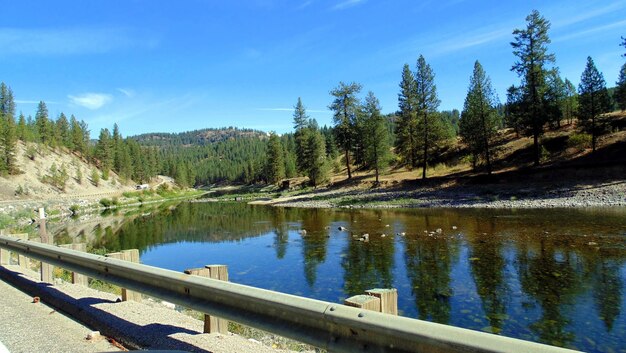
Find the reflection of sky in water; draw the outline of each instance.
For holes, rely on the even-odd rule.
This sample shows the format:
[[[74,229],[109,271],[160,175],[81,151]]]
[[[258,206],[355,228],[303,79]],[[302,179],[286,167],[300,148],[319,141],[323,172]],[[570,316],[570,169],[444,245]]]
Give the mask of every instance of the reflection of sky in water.
[[[277,223],[251,218],[249,224],[264,230],[252,232],[253,236],[220,242],[212,238],[210,243],[200,240],[171,241],[146,247],[140,259],[143,263],[178,271],[210,264],[228,264],[230,281],[339,303],[348,296],[361,293],[350,291],[382,286],[386,275],[399,293],[398,303],[401,315],[419,317],[448,324],[593,352],[624,352],[622,342],[626,340],[626,288],[625,241],[626,217],[602,217],[601,213],[582,214],[578,211],[504,211],[496,218],[489,212],[447,210],[445,215],[437,215],[435,211],[359,211],[357,216],[344,211],[315,216],[308,226],[322,221],[304,237],[299,234],[308,211],[299,210],[297,216],[283,218],[282,244],[274,229]],[[370,243],[359,242],[351,236],[365,233],[370,233]],[[423,231],[444,228],[443,235],[431,237]],[[597,249],[588,242],[599,242],[603,248]],[[424,218],[421,212],[431,212],[432,218]],[[339,226],[350,228],[347,232],[338,231]],[[458,230],[452,230],[452,224],[458,225]],[[395,235],[406,231],[407,236]]]

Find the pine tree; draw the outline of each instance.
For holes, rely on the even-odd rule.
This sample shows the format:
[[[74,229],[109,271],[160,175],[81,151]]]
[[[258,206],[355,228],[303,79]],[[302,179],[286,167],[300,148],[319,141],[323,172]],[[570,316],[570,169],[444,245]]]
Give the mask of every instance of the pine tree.
[[[306,174],[310,167],[308,164],[309,159],[307,153],[306,145],[309,138],[308,135],[309,131],[308,127],[309,123],[309,118],[299,96],[296,106],[294,108],[293,120],[295,133],[294,132],[295,145],[296,161],[297,171],[301,174]]]
[[[325,140],[318,128],[311,127],[308,136],[307,147],[309,159],[309,167],[307,175],[312,186],[317,186],[328,181],[329,171],[329,164],[326,155],[326,151]]]
[[[621,68],[615,90],[613,98],[617,105],[622,111],[626,110],[626,63]]]
[[[578,114],[579,118],[586,130],[590,132],[592,136],[592,151],[595,152],[596,148],[596,139],[599,132],[598,119],[598,115],[611,111],[611,102],[603,75],[597,69],[591,57],[588,57],[586,67],[582,75],[578,89],[579,93],[579,107]]]
[[[523,108],[523,96],[522,88],[514,85],[511,85],[507,90],[507,101],[505,105],[505,126],[515,129],[515,131],[518,138],[521,133],[522,127],[522,123],[525,119],[526,112]]]
[[[111,135],[108,129],[105,128],[101,130],[98,141],[95,147],[95,158],[99,161],[101,170],[102,170],[104,180],[108,180],[108,174],[113,164],[113,148]]]
[[[501,123],[496,107],[498,104],[495,91],[492,87],[490,79],[484,71],[480,63],[476,61],[474,66],[474,70],[470,82],[459,124],[460,134],[464,142],[468,145],[470,150],[474,156],[483,156],[485,160],[488,174],[492,173],[491,158],[493,145],[492,141]]]
[[[434,82],[434,74],[431,68],[426,62],[421,54],[418,60],[415,75],[416,101],[416,113],[418,121],[418,133],[422,139],[420,142],[423,153],[422,160],[423,165],[422,172],[422,178],[425,179],[426,175],[427,164],[429,160],[429,151],[439,143],[443,138],[441,130],[441,122],[437,113],[437,109],[440,103],[440,101],[437,96],[436,86]]]
[[[100,173],[97,168],[93,168],[91,172],[91,181],[94,186],[98,187],[100,183]]]
[[[389,134],[385,122],[385,118],[382,116],[380,104],[374,93],[370,91],[367,96],[364,103],[365,123],[367,134],[365,137],[365,160],[368,166],[375,171],[375,177],[376,183],[379,183],[379,175],[389,165],[390,155]]]
[[[12,90],[2,82],[0,85],[0,148],[1,153],[0,156],[1,161],[0,166],[0,171],[14,174],[18,172],[16,164],[16,154],[17,134],[15,120],[15,105]]]
[[[417,105],[415,77],[411,71],[408,64],[404,64],[402,75],[402,80],[400,84],[400,93],[398,94],[399,108],[399,118],[396,125],[396,153],[402,158],[403,164],[407,165],[410,169],[416,168],[418,164],[417,131],[417,117],[416,113]]]
[[[335,124],[335,129],[337,141],[343,149],[348,176],[348,180],[352,178],[350,166],[350,155],[354,141],[355,127],[355,122],[359,107],[359,103],[356,95],[361,91],[362,85],[355,83],[347,84],[340,82],[338,86],[329,93],[335,98],[329,107],[334,113],[333,120]]]
[[[50,127],[48,115],[48,110],[44,101],[39,101],[38,108],[35,117],[36,133],[39,140],[37,141],[50,146],[53,140],[52,131],[50,131]]]
[[[17,138],[25,142],[32,142],[29,138],[29,131],[26,122],[25,116],[21,112],[18,119],[17,130]]]
[[[529,128],[533,136],[534,156],[534,164],[539,166],[540,160],[539,138],[543,131],[543,126],[545,122],[544,99],[544,93],[546,89],[546,72],[545,65],[554,62],[554,55],[547,52],[547,45],[551,42],[547,34],[551,24],[534,9],[526,19],[527,25],[525,29],[517,29],[513,31],[516,40],[511,43],[514,55],[518,57],[518,61],[514,63],[511,70],[517,73],[522,80],[522,95],[521,106],[524,111],[522,125]]]
[[[566,78],[565,81],[565,98],[563,106],[563,116],[565,120],[567,120],[568,124],[572,124],[573,118],[578,108],[578,99],[577,95],[576,88],[573,83]]]
[[[553,128],[560,128],[563,117],[563,106],[566,94],[565,89],[566,89],[565,84],[561,77],[557,68],[548,71],[546,75],[546,88],[544,94],[544,110],[546,114],[546,120],[550,123]]]
[[[72,148],[72,141],[70,131],[70,126],[67,117],[62,112],[59,117],[56,121],[56,125],[57,137],[61,145],[71,150]]]
[[[280,182],[285,176],[285,170],[283,156],[283,149],[279,137],[275,133],[271,133],[268,141],[267,154],[266,176],[268,184],[276,184]]]

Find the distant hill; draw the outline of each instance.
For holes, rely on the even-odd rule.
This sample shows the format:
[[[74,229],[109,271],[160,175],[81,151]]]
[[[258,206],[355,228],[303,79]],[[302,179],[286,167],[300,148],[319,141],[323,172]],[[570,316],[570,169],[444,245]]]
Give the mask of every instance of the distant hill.
[[[177,146],[200,145],[200,146],[241,138],[262,138],[267,136],[266,132],[256,130],[228,127],[226,128],[210,128],[178,133],[147,133],[129,137],[137,141],[144,146]]]

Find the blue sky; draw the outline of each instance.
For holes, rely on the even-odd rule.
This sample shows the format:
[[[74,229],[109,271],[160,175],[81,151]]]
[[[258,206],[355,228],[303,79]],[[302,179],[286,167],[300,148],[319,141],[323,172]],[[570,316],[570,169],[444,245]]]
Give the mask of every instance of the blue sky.
[[[53,118],[62,112],[87,121],[95,137],[101,128],[118,123],[124,135],[152,132],[177,132],[210,127],[237,126],[284,133],[292,130],[292,107],[300,96],[310,115],[321,124],[331,124],[332,115],[327,108],[331,101],[329,91],[341,81],[363,84],[362,98],[370,89],[380,99],[384,113],[396,111],[398,88],[403,64],[408,63],[413,69],[421,53],[434,70],[442,109],[462,108],[474,61],[479,60],[492,80],[502,102],[506,99],[506,88],[520,81],[510,69],[515,59],[511,51],[512,30],[525,27],[525,17],[535,8],[552,23],[550,49],[563,76],[578,84],[586,59],[590,54],[610,87],[614,85],[620,68],[625,61],[620,36],[626,36],[626,1],[480,1],[458,0],[421,1],[409,0],[380,1],[368,0],[259,0],[241,1],[209,0],[167,1],[146,0],[3,1],[0,29],[0,79],[13,88],[18,111],[34,115],[38,100],[45,100]]]

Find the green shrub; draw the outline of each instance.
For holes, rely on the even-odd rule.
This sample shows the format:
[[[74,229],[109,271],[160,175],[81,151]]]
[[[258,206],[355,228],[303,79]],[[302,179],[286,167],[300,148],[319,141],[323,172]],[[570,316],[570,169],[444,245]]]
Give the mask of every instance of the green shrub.
[[[592,135],[585,133],[576,133],[569,136],[567,143],[567,148],[575,148],[578,150],[583,150],[591,147],[592,143]]]
[[[74,204],[70,206],[69,209],[72,213],[73,215],[78,213],[79,209],[79,205]]]
[[[106,198],[104,198],[99,201],[99,202],[102,206],[106,208],[110,208],[112,205],[114,203],[110,200]]]

